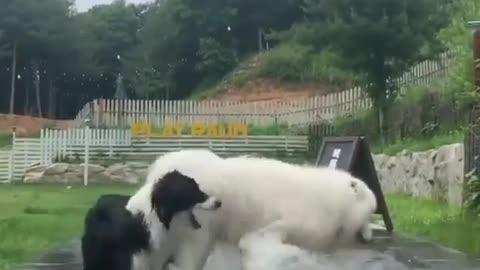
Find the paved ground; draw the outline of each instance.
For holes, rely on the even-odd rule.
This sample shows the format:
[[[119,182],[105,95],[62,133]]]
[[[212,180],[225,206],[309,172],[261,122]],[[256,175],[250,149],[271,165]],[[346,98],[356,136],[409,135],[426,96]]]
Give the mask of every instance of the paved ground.
[[[436,245],[429,242],[394,235],[392,236],[378,230],[375,235],[375,240],[368,247],[343,252],[327,257],[328,265],[318,270],[432,270],[480,270],[480,259],[470,258],[459,252]],[[69,245],[64,248],[48,254],[38,263],[29,263],[21,266],[16,269],[27,270],[81,270],[81,259],[78,241],[72,241]],[[238,250],[231,246],[223,246],[216,249],[216,250],[207,263],[205,270],[221,270],[225,269],[236,270],[241,270],[240,265]]]

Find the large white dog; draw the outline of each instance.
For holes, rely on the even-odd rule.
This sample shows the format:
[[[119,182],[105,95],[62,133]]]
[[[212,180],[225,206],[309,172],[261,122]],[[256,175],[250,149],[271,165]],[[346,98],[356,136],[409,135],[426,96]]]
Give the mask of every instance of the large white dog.
[[[132,197],[127,206],[130,211],[139,211],[147,215],[154,215],[149,204],[152,185],[165,174],[175,169],[197,181],[201,189],[221,200],[223,204],[220,210],[209,215],[204,213],[196,215],[203,229],[186,232],[174,256],[176,265],[180,270],[201,270],[216,240],[237,244],[241,237],[246,233],[263,229],[277,232],[279,239],[287,243],[312,250],[327,250],[339,244],[345,244],[354,240],[359,233],[366,242],[372,238],[372,232],[369,226],[369,219],[376,209],[376,199],[372,191],[360,180],[353,177],[349,174],[338,170],[294,165],[271,159],[244,156],[224,159],[207,150],[184,150],[163,155],[154,162],[150,168],[145,185]]]

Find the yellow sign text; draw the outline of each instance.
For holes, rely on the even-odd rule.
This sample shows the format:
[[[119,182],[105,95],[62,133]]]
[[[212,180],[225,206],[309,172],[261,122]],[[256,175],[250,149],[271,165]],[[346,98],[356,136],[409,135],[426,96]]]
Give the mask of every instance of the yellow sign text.
[[[131,126],[131,132],[133,137],[172,137],[185,135],[189,135],[199,137],[235,137],[248,136],[248,125],[237,123],[232,123],[223,125],[195,123],[190,126],[183,124],[166,124],[159,129],[154,129],[150,123],[136,123]]]

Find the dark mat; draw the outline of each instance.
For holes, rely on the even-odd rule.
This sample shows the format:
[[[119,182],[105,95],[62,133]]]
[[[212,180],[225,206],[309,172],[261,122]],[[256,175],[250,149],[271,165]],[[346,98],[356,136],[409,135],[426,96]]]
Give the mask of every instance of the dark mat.
[[[480,259],[470,257],[460,252],[437,245],[427,241],[396,235],[391,235],[382,231],[377,231],[373,243],[360,249],[350,250],[344,253],[335,254],[328,257],[329,263],[327,269],[322,268],[321,270],[426,270],[473,270],[480,269]],[[38,263],[27,263],[15,268],[21,270],[81,270],[82,268],[79,241],[73,241],[64,248],[48,253]],[[216,249],[212,256],[207,263],[206,270],[223,270],[227,266],[232,270],[240,270],[239,257],[237,249],[232,246],[228,248],[223,247]]]

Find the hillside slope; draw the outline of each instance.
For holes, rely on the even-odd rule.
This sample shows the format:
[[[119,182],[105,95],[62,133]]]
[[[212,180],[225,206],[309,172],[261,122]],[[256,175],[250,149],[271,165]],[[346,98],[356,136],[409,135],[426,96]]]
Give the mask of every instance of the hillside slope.
[[[254,101],[277,100],[282,100],[297,97],[301,97],[318,95],[322,95],[336,91],[345,90],[347,87],[340,87],[327,82],[291,82],[269,79],[259,75],[262,63],[264,60],[264,54],[259,54],[245,60],[237,66],[237,68],[227,75],[215,86],[209,89],[199,90],[191,97],[197,99],[222,100],[239,101]]]

